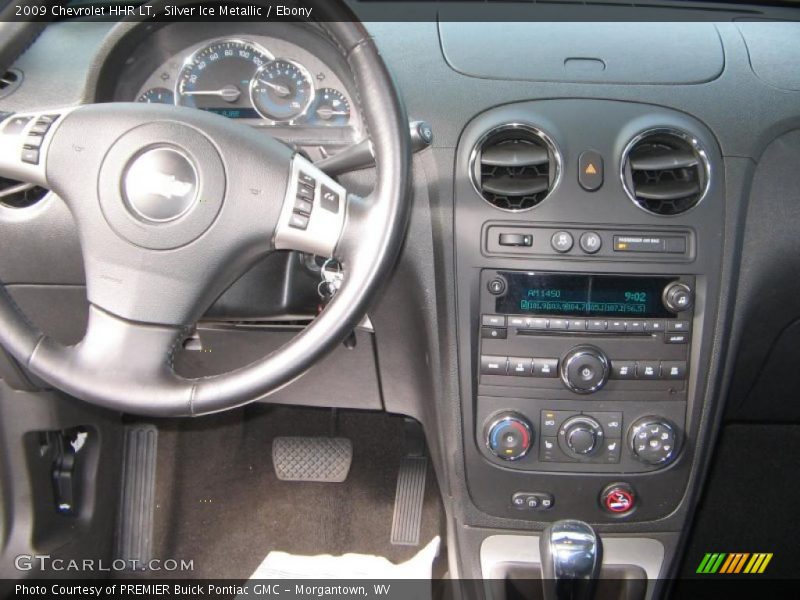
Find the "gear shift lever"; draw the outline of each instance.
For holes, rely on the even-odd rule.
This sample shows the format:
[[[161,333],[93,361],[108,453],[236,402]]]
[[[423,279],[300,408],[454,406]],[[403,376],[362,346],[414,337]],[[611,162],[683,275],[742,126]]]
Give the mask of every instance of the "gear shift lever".
[[[599,538],[591,526],[579,520],[562,520],[552,524],[545,529],[540,540],[540,551],[544,600],[591,600],[602,561],[602,546]]]

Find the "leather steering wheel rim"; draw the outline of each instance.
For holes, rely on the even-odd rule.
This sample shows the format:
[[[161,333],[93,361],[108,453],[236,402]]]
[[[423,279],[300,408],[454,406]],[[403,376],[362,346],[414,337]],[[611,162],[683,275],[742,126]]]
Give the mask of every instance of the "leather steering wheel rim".
[[[0,342],[24,367],[56,388],[91,403],[122,412],[152,416],[184,416],[205,414],[234,408],[264,397],[299,377],[337,345],[358,325],[395,262],[403,242],[409,214],[410,152],[408,120],[398,92],[372,38],[348,8],[328,6],[319,25],[347,59],[355,84],[355,101],[361,112],[376,161],[376,179],[373,193],[362,199],[342,192],[342,226],[330,248],[346,269],[343,285],[324,311],[306,328],[277,351],[249,365],[221,375],[194,379],[181,378],[172,371],[172,356],[187,331],[224,286],[266,252],[284,248],[308,250],[319,246],[319,240],[294,238],[298,232],[281,221],[292,218],[292,189],[301,190],[295,176],[302,172],[316,176],[318,185],[337,185],[276,142],[270,143],[220,117],[174,107],[97,105],[37,112],[15,136],[7,135],[12,118],[0,123],[0,174],[45,185],[66,201],[77,220],[83,248],[90,310],[86,337],[75,346],[62,346],[31,323],[0,284]],[[113,156],[138,156],[169,138],[185,141],[192,162],[204,170],[196,184],[221,207],[206,229],[179,248],[162,248],[135,237],[109,216],[120,208],[113,203],[119,197],[105,191],[103,177],[112,177]],[[222,281],[203,286],[183,276],[178,266],[191,268],[191,250],[213,258],[222,235],[236,230],[230,224],[254,220],[252,214],[270,216],[277,222],[271,240],[261,240],[267,225],[252,228],[248,238],[229,242],[240,247],[219,252],[235,266],[213,262],[210,268]],[[74,163],[75,136],[96,126],[100,145],[109,140],[96,162],[101,173],[61,175]],[[19,151],[33,124],[56,115],[43,143],[41,165],[20,164]],[[284,197],[282,206],[269,203],[246,206],[238,180],[256,181],[267,194]],[[98,241],[136,254],[123,260],[139,269],[134,275],[130,267],[113,282],[116,264],[97,250]],[[238,165],[235,153],[238,145],[267,158],[263,173],[253,164]],[[179,282],[202,298],[193,303],[174,301]],[[74,199],[89,190],[93,174],[100,207]],[[217,198],[212,175],[218,167],[221,163],[227,187]],[[113,135],[100,131],[116,114],[119,123]],[[311,219],[327,217],[315,203]],[[159,223],[147,223],[160,241]],[[189,223],[203,211],[193,209]],[[165,273],[154,272],[164,262]],[[145,124],[155,122],[153,133]]]

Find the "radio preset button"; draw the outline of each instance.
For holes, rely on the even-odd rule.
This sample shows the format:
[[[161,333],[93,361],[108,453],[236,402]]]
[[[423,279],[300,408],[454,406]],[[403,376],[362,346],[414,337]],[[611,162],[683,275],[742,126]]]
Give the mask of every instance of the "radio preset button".
[[[617,332],[622,332],[626,331],[626,325],[625,321],[618,320],[608,321],[608,331]]]
[[[644,333],[644,321],[626,321],[626,331],[629,333]]]
[[[664,322],[659,320],[653,321],[645,321],[645,332],[661,332],[665,330]]]
[[[518,327],[523,328],[527,327],[528,318],[524,317],[509,316],[507,319],[508,325],[510,327]]]
[[[587,325],[587,321],[584,319],[571,319],[567,322],[569,322],[569,331],[582,331],[586,330]]]
[[[564,319],[549,319],[549,330],[568,330],[568,321]]]
[[[532,367],[533,361],[531,358],[513,357],[508,357],[508,368],[507,372],[509,375],[520,376],[532,376]]]
[[[534,358],[532,369],[534,377],[553,378],[558,377],[558,359],[546,358]]]
[[[603,320],[589,320],[586,328],[590,331],[606,331],[607,327],[607,322]]]
[[[543,330],[548,328],[549,323],[548,319],[540,318],[527,318],[527,327],[533,329]]]
[[[488,375],[506,375],[507,365],[507,357],[499,356],[491,356],[485,355],[481,357],[481,374]]]
[[[556,252],[565,253],[571,250],[574,244],[574,238],[568,231],[556,231],[551,238],[551,246]]]

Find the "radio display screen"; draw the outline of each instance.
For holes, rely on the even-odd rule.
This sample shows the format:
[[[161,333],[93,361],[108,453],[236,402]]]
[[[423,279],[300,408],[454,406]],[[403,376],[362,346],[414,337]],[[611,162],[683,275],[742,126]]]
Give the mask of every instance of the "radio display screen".
[[[523,272],[499,272],[508,283],[506,293],[496,299],[496,314],[557,315],[585,317],[654,318],[676,318],[674,314],[665,308],[662,302],[662,292],[667,284],[678,279],[674,277],[533,273]]]

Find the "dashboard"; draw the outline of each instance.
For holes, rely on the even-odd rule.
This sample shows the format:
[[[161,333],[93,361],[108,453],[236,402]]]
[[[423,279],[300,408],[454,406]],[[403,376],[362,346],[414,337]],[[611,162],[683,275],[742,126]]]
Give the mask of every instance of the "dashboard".
[[[177,23],[140,32],[134,41],[120,48],[117,59],[121,67],[114,78],[108,100],[170,104],[210,112],[234,119],[291,143],[310,149],[315,158],[335,153],[338,147],[361,141],[363,128],[360,114],[354,110],[349,73],[339,54],[322,35],[310,28],[284,27],[274,35],[265,35],[265,28],[253,29],[252,24],[218,24],[212,29],[201,23],[191,27]]]
[[[617,25],[577,19],[587,24],[466,22],[442,17],[436,22],[368,23],[411,114],[426,119],[435,133],[432,147],[415,156],[413,210],[406,249],[381,301],[370,312],[383,409],[423,421],[432,457],[452,500],[454,572],[475,577],[518,559],[512,537],[526,549],[532,535],[557,519],[580,518],[593,524],[610,540],[654,540],[663,556],[663,573],[669,573],[695,508],[726,404],[748,417],[780,420],[797,405],[779,401],[797,395],[788,366],[769,380],[772,400],[755,403],[750,396],[775,347],[796,358],[800,328],[789,326],[800,312],[797,225],[800,208],[795,174],[800,148],[800,80],[788,54],[797,58],[797,23],[762,23],[751,19],[754,9],[710,12],[712,23]],[[318,160],[366,138],[349,70],[339,53],[315,27],[264,23],[174,23],[127,27],[88,23],[51,26],[19,62],[26,84],[4,102],[3,110],[22,110],[72,102],[162,102],[218,113],[283,140]],[[80,245],[60,204],[48,200],[30,209],[0,212],[0,232],[10,248],[0,263],[0,279],[29,288],[81,286]],[[332,392],[325,405],[366,409],[357,393],[342,399]],[[371,171],[343,175],[347,189],[370,184]],[[72,26],[87,39],[72,56],[57,51],[74,43]],[[338,386],[360,378],[344,371],[331,376]],[[53,232],[52,248],[38,243],[41,231]],[[502,533],[503,553],[490,545]]]

